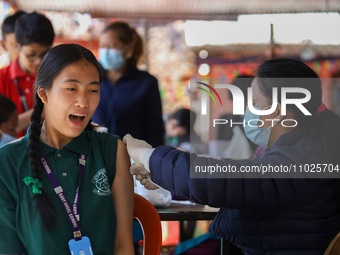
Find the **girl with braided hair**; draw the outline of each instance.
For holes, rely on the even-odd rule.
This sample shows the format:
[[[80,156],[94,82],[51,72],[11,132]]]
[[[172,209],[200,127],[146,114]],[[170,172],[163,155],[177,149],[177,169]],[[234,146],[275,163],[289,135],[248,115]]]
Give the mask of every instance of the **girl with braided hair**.
[[[35,103],[29,132],[24,138],[1,148],[0,153],[1,172],[0,177],[0,254],[71,254],[79,254],[81,250],[87,254],[134,254],[132,236],[133,200],[133,183],[128,171],[130,161],[124,144],[113,134],[96,132],[91,125],[91,118],[99,103],[101,75],[96,58],[87,48],[74,44],[62,44],[51,49],[44,58],[38,71],[35,84]],[[40,120],[44,111],[44,122]]]

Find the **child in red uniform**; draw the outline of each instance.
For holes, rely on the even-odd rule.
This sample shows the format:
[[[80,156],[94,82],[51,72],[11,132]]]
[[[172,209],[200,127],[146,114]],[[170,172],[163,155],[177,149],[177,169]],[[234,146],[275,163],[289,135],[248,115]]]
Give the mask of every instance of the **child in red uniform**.
[[[19,137],[25,134],[25,130],[30,122],[30,117],[32,113],[33,101],[33,92],[32,90],[35,79],[36,73],[39,67],[43,57],[52,46],[55,34],[50,20],[41,14],[34,12],[34,13],[21,15],[16,22],[15,29],[16,40],[19,45],[19,57],[8,66],[0,70],[0,94],[4,95],[11,99],[16,104],[19,115],[19,122],[17,130]]]

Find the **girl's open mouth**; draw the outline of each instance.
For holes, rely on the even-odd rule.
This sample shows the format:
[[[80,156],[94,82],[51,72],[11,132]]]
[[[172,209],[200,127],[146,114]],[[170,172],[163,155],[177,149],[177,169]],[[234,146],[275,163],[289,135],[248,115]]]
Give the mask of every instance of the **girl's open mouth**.
[[[69,120],[70,119],[72,123],[76,124],[77,126],[82,125],[83,122],[85,118],[85,115],[75,114],[70,114],[69,116]]]

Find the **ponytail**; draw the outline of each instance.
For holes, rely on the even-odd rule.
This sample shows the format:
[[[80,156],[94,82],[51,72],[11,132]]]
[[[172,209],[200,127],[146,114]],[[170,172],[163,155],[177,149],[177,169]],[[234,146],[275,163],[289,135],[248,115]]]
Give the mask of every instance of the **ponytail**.
[[[42,180],[44,173],[43,167],[40,159],[41,155],[40,150],[40,145],[41,123],[41,116],[44,106],[42,102],[37,93],[35,93],[35,102],[31,119],[30,131],[29,138],[29,152],[30,160],[33,176],[35,178],[42,182]],[[42,218],[43,226],[48,229],[54,225],[55,219],[54,207],[46,193],[43,190],[42,194],[37,194],[34,198],[37,202],[37,211],[38,209]]]
[[[130,27],[131,30],[133,35],[133,48],[131,57],[127,60],[127,65],[130,66],[136,66],[138,63],[140,59],[143,54],[143,43],[142,39],[138,33],[136,32],[135,28]]]

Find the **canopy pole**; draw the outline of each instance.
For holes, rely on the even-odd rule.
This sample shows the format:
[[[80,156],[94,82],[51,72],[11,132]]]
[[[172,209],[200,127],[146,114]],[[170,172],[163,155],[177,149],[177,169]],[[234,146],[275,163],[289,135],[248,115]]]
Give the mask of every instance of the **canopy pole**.
[[[149,38],[149,22],[147,18],[143,18],[142,20],[144,31],[144,45],[145,61],[146,71],[150,70],[149,69],[149,52],[148,48]]]
[[[273,23],[271,23],[270,26],[270,41],[271,59],[274,59],[276,57],[275,50],[275,45],[276,47],[274,40],[274,32]]]

